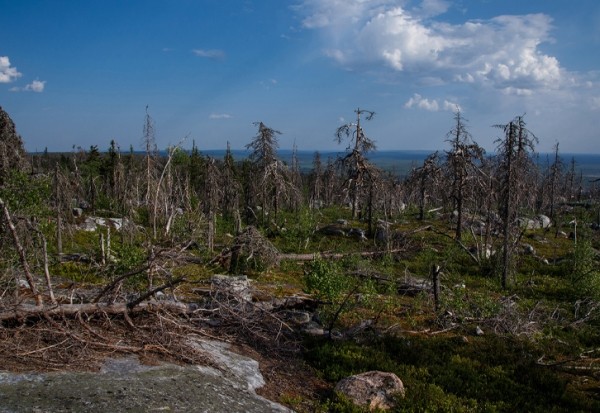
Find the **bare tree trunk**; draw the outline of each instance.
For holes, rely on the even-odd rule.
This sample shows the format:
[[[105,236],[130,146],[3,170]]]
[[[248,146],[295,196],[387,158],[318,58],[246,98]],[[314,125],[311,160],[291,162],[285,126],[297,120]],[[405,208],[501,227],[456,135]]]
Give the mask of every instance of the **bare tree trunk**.
[[[42,298],[36,287],[35,282],[28,263],[25,252],[21,244],[15,227],[13,223],[8,209],[2,199],[0,199],[0,206],[3,210],[4,217],[9,228],[16,248],[18,253],[21,264],[25,273],[26,279],[34,297],[35,297],[36,305],[41,306],[43,303]],[[16,287],[18,288],[18,284]]]
[[[433,284],[433,290],[434,300],[435,312],[439,311],[440,305],[440,281],[441,269],[439,265],[432,265],[431,271]]]
[[[49,269],[48,257],[47,248],[47,241],[43,233],[39,229],[36,225],[34,225],[31,221],[27,220],[28,227],[38,235],[42,243],[42,248],[44,269],[44,273],[47,287],[49,296],[52,304],[55,305],[57,304],[54,294]]]
[[[59,177],[59,167],[57,162],[55,173],[55,191],[56,213],[57,227],[56,231],[57,241],[57,255],[61,256],[63,251],[62,246],[62,226],[61,205]]]

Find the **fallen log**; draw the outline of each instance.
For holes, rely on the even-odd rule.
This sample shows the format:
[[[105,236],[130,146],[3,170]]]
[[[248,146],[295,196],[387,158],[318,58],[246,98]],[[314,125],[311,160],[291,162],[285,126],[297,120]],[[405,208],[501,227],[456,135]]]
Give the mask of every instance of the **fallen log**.
[[[99,303],[69,304],[50,305],[38,306],[30,304],[22,304],[9,308],[4,308],[0,309],[0,321],[17,320],[23,320],[34,317],[49,316],[73,316],[83,313],[87,314],[96,313],[114,315],[149,311],[166,310],[174,313],[183,314],[189,314],[193,313],[193,309],[186,304],[178,302],[161,301],[163,302],[145,302],[137,304],[134,308],[130,308],[127,303],[120,303],[108,305]]]
[[[391,253],[396,253],[406,251],[402,248],[399,249],[375,251],[359,252],[337,253],[320,252],[303,254],[291,253],[282,253],[278,255],[279,260],[302,261],[311,261],[317,259],[326,259],[339,260],[351,256],[359,256],[364,258],[380,256]]]

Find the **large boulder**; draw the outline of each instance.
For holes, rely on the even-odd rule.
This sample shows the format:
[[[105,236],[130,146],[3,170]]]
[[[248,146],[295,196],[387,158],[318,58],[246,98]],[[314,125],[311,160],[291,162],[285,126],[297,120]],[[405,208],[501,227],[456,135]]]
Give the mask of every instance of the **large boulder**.
[[[377,371],[371,371],[342,379],[335,387],[335,391],[340,393],[357,405],[367,407],[371,410],[379,409],[384,410],[388,410],[394,407],[394,398],[399,396],[404,397],[405,391],[402,381],[393,373]]]

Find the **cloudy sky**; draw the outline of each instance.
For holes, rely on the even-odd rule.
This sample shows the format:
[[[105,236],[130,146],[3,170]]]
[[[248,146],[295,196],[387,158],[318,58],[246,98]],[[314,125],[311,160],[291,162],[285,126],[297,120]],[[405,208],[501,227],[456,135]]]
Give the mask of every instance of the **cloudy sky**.
[[[252,122],[261,121],[281,132],[280,147],[304,150],[340,149],[334,141],[334,132],[340,124],[353,121],[357,107],[377,112],[374,118],[364,125],[368,135],[376,141],[379,149],[445,149],[445,135],[452,127],[453,112],[459,107],[475,140],[491,152],[500,131],[490,125],[507,123],[516,116],[524,114],[530,130],[539,138],[538,151],[549,151],[557,141],[563,153],[600,152],[600,1],[592,0],[137,0],[72,1],[66,0],[0,0],[0,104],[15,122],[28,150],[70,151],[74,146],[107,148],[112,138],[124,149],[140,149],[146,105],[155,122],[157,144],[161,149],[180,142],[190,148],[193,140],[200,149],[222,149],[229,140],[233,148],[242,148],[257,132]]]

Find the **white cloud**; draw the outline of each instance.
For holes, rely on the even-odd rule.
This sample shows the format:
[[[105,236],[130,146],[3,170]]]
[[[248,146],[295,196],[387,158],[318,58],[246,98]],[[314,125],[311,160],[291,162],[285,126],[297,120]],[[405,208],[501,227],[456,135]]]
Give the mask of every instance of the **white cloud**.
[[[29,92],[33,92],[40,93],[44,91],[45,87],[46,81],[34,80],[33,82],[23,87],[20,87],[16,86],[9,89],[9,91],[14,92],[23,92],[21,91]]]
[[[40,93],[44,91],[46,81],[35,80],[30,84],[26,85],[24,89],[26,91],[30,91]]]
[[[194,49],[193,48],[192,53],[199,57],[201,57],[211,59],[221,59],[225,58],[226,55],[224,51],[216,49]]]
[[[592,110],[600,110],[600,96],[590,98],[591,102],[590,106]]]
[[[419,94],[415,93],[405,104],[404,107],[409,109],[414,107],[430,111],[439,111],[439,105],[436,100],[431,100],[424,98]]]
[[[444,0],[423,0],[420,6],[414,9],[414,14],[420,17],[424,18],[433,17],[445,13],[449,9],[450,5],[448,1]]]
[[[437,99],[431,99],[423,98],[420,94],[416,93],[404,104],[405,108],[409,109],[416,108],[434,112],[441,110],[448,111],[452,111],[461,110],[461,106],[456,103],[446,100],[441,104],[439,103]]]
[[[454,112],[457,111],[462,111],[462,110],[461,106],[457,103],[446,100],[444,100],[443,106],[443,110],[448,111]]]
[[[13,81],[22,76],[22,74],[18,71],[16,67],[12,67],[8,56],[0,56],[0,83],[9,83]]]
[[[485,20],[466,21],[460,24],[444,23],[439,16],[448,10],[449,4],[444,0],[423,0],[417,8],[409,9],[398,5],[405,3],[392,0],[305,0],[295,10],[302,15],[304,28],[318,31],[322,37],[324,55],[349,68],[366,68],[402,72],[419,77],[438,77],[447,82],[457,82],[487,85],[502,90],[509,88],[532,91],[560,87],[565,78],[565,73],[556,57],[544,54],[539,48],[540,44],[552,41],[549,34],[552,28],[551,18],[543,14],[500,16]]]
[[[209,115],[209,119],[229,119],[233,117],[229,114],[223,113],[212,113]]]

